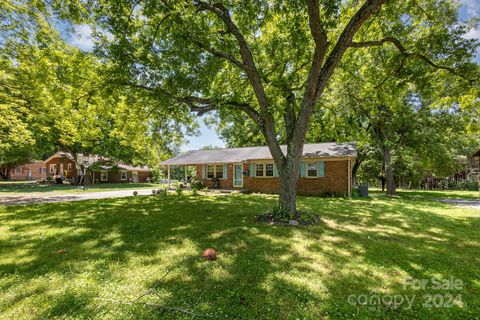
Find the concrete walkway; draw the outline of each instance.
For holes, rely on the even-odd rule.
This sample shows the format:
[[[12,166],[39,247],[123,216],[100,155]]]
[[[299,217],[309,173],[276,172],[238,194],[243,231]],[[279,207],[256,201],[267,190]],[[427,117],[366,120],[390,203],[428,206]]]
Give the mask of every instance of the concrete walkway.
[[[137,191],[139,195],[151,195],[153,189],[132,189],[130,190],[118,190],[114,191],[92,192],[83,192],[55,194],[51,195],[38,193],[20,193],[17,195],[10,195],[2,196],[0,193],[0,205],[18,205],[25,204],[46,203],[72,201],[77,201],[112,198],[117,198],[133,196],[133,191]]]
[[[475,208],[480,210],[480,199],[476,200],[458,199],[438,199],[438,201],[451,204],[453,205],[467,207]]]

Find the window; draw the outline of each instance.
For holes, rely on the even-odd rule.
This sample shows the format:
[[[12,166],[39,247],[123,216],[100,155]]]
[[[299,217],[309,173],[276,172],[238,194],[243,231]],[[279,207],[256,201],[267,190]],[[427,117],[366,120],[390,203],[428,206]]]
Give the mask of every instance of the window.
[[[207,168],[207,178],[210,179],[214,178],[215,176],[215,166],[213,165],[208,165]]]
[[[216,178],[221,179],[223,179],[223,165],[216,165]]]
[[[40,167],[39,170],[40,174],[45,174],[46,172],[46,167]]]
[[[307,177],[316,177],[318,176],[317,167],[317,163],[315,162],[307,162]]]
[[[270,163],[266,164],[265,165],[265,176],[269,177],[273,177],[274,175],[274,165]]]
[[[15,170],[15,174],[21,174],[22,172],[22,168],[20,167],[16,167]]]
[[[223,170],[223,165],[207,165],[207,179],[211,179],[215,178],[220,179],[224,179]]]
[[[258,177],[263,177],[264,175],[264,164],[256,164],[256,174],[254,174]]]
[[[72,169],[72,164],[70,163],[69,162],[67,166],[67,170],[69,173]]]
[[[50,171],[48,171],[52,174],[56,174],[56,164],[50,164]]]
[[[275,176],[274,171],[274,164],[272,163],[255,163],[255,176],[258,177],[273,177]]]
[[[101,175],[100,179],[103,183],[104,182],[108,181],[108,172],[106,171],[101,171]]]
[[[123,181],[127,180],[127,171],[121,171],[121,180]]]

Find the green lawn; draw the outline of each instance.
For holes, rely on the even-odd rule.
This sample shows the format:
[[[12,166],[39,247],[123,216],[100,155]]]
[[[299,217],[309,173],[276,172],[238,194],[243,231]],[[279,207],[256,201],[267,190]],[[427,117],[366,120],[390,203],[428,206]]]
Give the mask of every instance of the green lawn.
[[[209,318],[156,307],[151,304],[178,308],[198,314],[206,314],[222,319],[343,319],[347,318],[380,319],[475,319],[480,313],[480,210],[454,207],[432,200],[438,196],[419,192],[405,192],[401,197],[389,198],[376,193],[369,199],[320,198],[301,197],[298,202],[301,209],[317,213],[322,217],[320,225],[305,227],[258,225],[253,217],[267,211],[276,202],[273,196],[252,195],[180,197],[170,195],[163,198],[151,196],[69,203],[62,203],[0,208],[0,319],[195,319]],[[424,291],[402,286],[407,276],[417,279],[461,279],[464,288],[456,290],[435,290],[429,285]],[[450,307],[428,308],[424,306],[428,293],[448,300],[448,294],[461,295]],[[208,247],[218,248],[219,260],[212,262],[203,261],[200,255]],[[415,300],[410,309],[406,303],[396,306],[387,297],[405,297]],[[385,301],[379,304],[358,304],[365,295],[382,297]],[[461,193],[466,197],[474,198],[478,193]],[[152,293],[135,300],[150,288]],[[437,192],[439,198],[451,195]]]
[[[30,185],[23,183],[18,183],[18,185],[11,185],[7,186],[0,184],[0,195],[23,193],[37,193],[60,194],[65,193],[88,192],[94,192],[109,191],[127,189],[136,189],[153,188],[151,189],[165,187],[165,185],[149,183],[116,183],[118,184],[108,183],[91,185],[87,185],[87,189],[83,190],[82,186],[63,184],[65,185],[58,185],[54,184],[50,185],[44,185],[38,184]]]

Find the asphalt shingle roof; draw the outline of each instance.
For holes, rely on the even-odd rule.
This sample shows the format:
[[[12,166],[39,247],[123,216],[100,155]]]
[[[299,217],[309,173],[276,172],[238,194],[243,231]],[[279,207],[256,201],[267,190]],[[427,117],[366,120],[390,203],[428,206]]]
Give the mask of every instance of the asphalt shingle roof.
[[[191,165],[207,163],[229,163],[240,162],[248,160],[263,159],[273,159],[267,146],[261,146],[259,147],[231,148],[226,149],[204,150],[200,150],[190,151],[162,162],[163,165]],[[338,143],[333,142],[329,143],[304,144],[303,157],[310,158],[337,157],[356,157],[356,148],[355,143]],[[281,146],[283,152],[286,153],[286,146]]]

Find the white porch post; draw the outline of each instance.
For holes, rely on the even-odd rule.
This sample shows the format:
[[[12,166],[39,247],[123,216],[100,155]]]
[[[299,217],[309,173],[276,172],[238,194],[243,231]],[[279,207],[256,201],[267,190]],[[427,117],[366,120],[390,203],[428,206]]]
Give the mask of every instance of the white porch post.
[[[185,184],[187,181],[187,166],[186,164],[184,168],[185,174]]]
[[[167,169],[168,175],[167,173],[168,177],[168,189],[170,189],[170,182],[171,184],[170,180],[171,178],[170,169],[170,165],[167,165]]]

